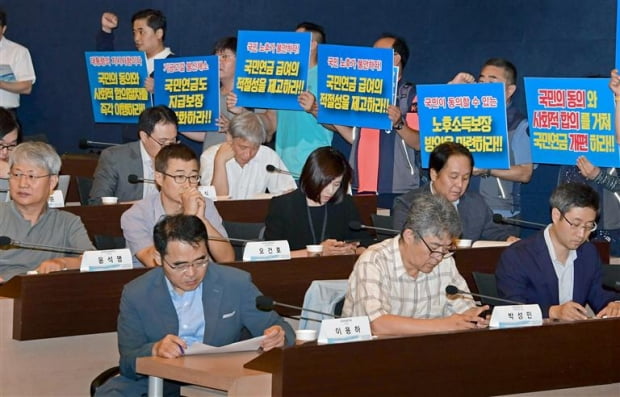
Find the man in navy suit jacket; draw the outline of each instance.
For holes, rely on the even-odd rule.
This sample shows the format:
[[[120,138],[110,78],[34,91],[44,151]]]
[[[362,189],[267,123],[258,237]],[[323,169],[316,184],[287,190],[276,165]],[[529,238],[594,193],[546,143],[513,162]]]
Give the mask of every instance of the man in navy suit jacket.
[[[251,281],[249,274],[243,271],[211,262],[207,246],[207,233],[204,224],[198,217],[185,215],[167,216],[154,227],[154,239],[158,267],[126,285],[122,294],[118,324],[118,340],[120,355],[120,376],[113,378],[97,390],[97,395],[139,396],[147,392],[147,378],[136,373],[136,361],[137,357],[154,356],[168,358],[181,357],[192,342],[200,342],[214,346],[226,345],[240,340],[244,327],[253,336],[265,335],[261,343],[263,351],[293,343],[295,338],[292,328],[274,312],[262,312],[257,310],[255,300],[261,293]],[[164,392],[166,396],[179,396],[179,384],[172,382],[164,382]]]
[[[604,290],[602,286],[602,270],[600,258],[594,245],[588,242],[588,237],[596,228],[596,219],[599,206],[598,194],[589,186],[577,183],[567,183],[557,187],[550,197],[552,223],[543,231],[527,239],[519,241],[506,249],[502,254],[496,270],[497,286],[500,297],[522,302],[540,304],[544,317],[560,320],[578,320],[587,318],[585,305],[589,304],[598,317],[620,317],[620,295]]]

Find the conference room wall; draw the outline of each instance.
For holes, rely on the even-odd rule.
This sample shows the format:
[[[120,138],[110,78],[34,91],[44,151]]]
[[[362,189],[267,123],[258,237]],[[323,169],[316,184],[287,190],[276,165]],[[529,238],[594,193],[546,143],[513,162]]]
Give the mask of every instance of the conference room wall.
[[[79,138],[120,142],[121,134],[118,126],[93,124],[83,52],[94,49],[101,13],[108,9],[119,14],[120,22],[116,34],[117,49],[132,49],[130,17],[136,10],[149,7],[161,9],[168,17],[167,43],[178,56],[208,54],[217,38],[235,34],[238,29],[291,30],[299,21],[310,20],[325,26],[329,43],[370,45],[381,32],[392,32],[404,36],[411,48],[411,57],[404,73],[406,78],[417,83],[434,83],[448,81],[456,72],[465,71],[477,74],[484,59],[496,56],[508,58],[518,66],[520,76],[555,76],[569,77],[600,74],[607,75],[614,64],[616,2],[612,0],[586,2],[575,0],[527,0],[501,1],[481,0],[371,1],[317,0],[304,2],[280,0],[230,1],[222,2],[187,0],[82,1],[54,0],[0,0],[0,5],[9,14],[7,37],[25,45],[30,49],[37,74],[37,81],[31,95],[22,97],[20,115],[26,134],[46,133],[50,142],[61,152],[78,152]],[[557,166],[540,167],[532,182],[523,189],[524,215],[534,220],[547,221],[549,212],[534,204],[540,197],[547,198],[554,184]],[[523,83],[520,77],[515,101],[524,110]]]

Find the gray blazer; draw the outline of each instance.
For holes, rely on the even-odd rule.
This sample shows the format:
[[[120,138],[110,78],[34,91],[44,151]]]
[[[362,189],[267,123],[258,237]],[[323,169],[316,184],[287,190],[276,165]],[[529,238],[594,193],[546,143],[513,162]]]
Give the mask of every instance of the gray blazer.
[[[89,205],[101,204],[101,197],[112,196],[117,196],[119,202],[138,200],[143,198],[143,185],[140,183],[134,184],[130,184],[127,179],[129,174],[134,174],[143,179],[142,157],[140,151],[140,140],[108,148],[102,151],[94,175],[94,181],[89,196]]]

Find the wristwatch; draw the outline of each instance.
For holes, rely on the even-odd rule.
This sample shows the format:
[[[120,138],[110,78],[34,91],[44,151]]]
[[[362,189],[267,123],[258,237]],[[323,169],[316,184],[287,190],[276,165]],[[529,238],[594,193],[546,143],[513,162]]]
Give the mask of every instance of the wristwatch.
[[[404,120],[403,122],[402,116],[401,118],[397,124],[392,127],[396,130],[400,130],[402,129],[404,125]]]

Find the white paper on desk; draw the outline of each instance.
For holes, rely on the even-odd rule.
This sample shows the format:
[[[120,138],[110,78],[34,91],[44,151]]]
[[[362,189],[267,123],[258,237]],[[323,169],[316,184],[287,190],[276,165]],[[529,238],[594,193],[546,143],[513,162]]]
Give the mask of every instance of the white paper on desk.
[[[197,342],[186,349],[184,355],[213,354],[236,352],[255,351],[259,349],[264,336],[260,336],[254,338],[237,342],[227,345],[219,347],[212,346]]]

